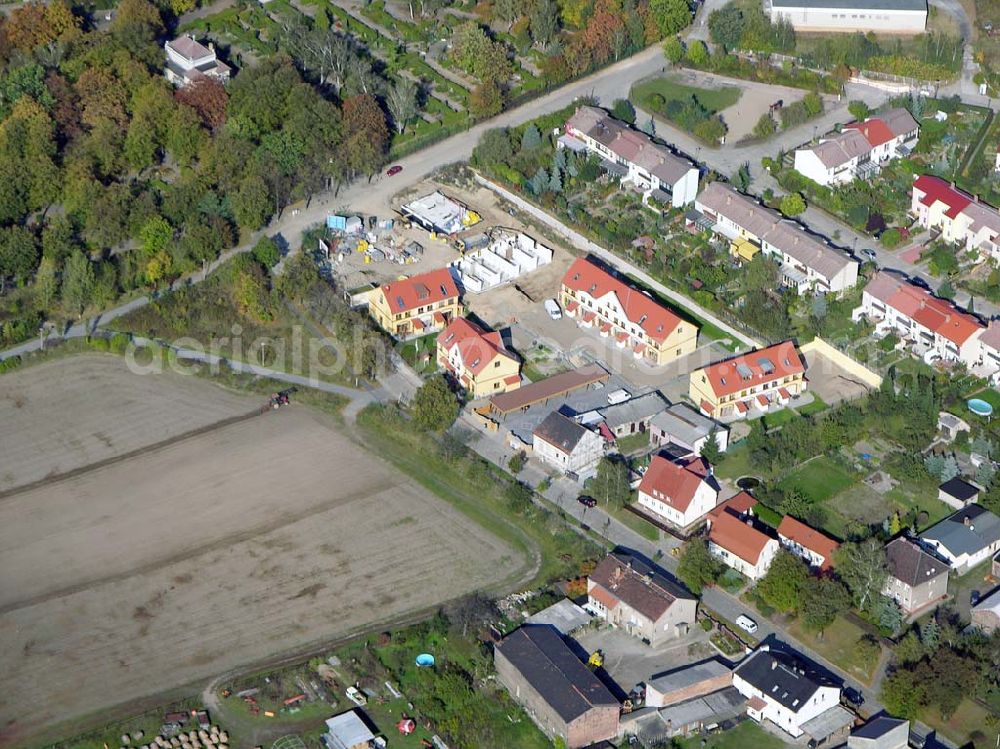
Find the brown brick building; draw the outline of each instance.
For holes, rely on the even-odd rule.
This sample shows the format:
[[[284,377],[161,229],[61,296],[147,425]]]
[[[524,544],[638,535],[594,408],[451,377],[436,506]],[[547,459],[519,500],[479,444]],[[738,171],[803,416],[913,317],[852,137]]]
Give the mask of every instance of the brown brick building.
[[[568,749],[574,749],[617,737],[620,711],[619,703],[604,684],[588,669],[554,628],[548,626],[526,625],[513,632],[496,645],[494,655],[498,678],[518,703],[522,705],[542,730],[551,737],[560,737]]]
[[[732,685],[732,670],[715,658],[657,675],[647,681],[645,702],[646,706],[660,708],[700,697],[726,688]]]

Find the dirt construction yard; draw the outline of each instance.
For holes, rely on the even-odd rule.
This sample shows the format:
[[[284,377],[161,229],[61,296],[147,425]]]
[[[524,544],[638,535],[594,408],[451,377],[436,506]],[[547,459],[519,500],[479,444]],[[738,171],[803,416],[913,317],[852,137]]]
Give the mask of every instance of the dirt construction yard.
[[[102,710],[188,684],[196,684],[228,670],[327,641],[519,574],[523,565],[508,546],[351,441],[326,416],[296,405],[160,445],[124,459],[0,496],[0,668],[10,686],[0,704],[0,746],[23,743],[43,728],[81,718],[98,721]],[[124,386],[121,361],[108,358],[112,363],[93,386],[96,398],[81,398],[58,424],[66,444],[73,445],[115,422],[141,418],[153,434],[158,420],[177,426],[158,404],[163,378],[137,378],[154,408],[142,416],[128,410],[114,419],[116,399],[95,391]],[[224,393],[213,384],[193,379],[165,387],[184,387],[185,407],[207,412],[228,400],[236,413],[259,406],[257,398]],[[1,422],[4,446],[50,439],[52,423]],[[41,368],[3,377],[4,387],[33,384]],[[53,368],[94,367],[90,358],[53,362]]]

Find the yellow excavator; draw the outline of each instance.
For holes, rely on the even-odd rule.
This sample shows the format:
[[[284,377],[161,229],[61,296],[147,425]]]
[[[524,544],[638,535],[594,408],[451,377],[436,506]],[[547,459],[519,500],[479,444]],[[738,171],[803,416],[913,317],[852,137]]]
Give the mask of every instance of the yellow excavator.
[[[587,664],[590,669],[597,669],[602,667],[604,662],[604,656],[602,651],[598,649],[591,654]]]

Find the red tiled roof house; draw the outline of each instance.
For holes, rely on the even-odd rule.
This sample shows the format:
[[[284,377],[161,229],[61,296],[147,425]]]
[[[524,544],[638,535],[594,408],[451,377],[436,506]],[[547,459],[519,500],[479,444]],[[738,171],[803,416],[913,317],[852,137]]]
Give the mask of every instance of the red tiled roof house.
[[[694,351],[697,345],[698,326],[683,320],[668,308],[613,276],[595,263],[582,258],[574,261],[563,278],[560,301],[568,316],[575,319],[580,327],[596,329],[602,337],[612,337],[618,347],[631,351],[635,357],[654,365],[662,365]]]
[[[718,502],[719,487],[711,476],[710,467],[703,458],[691,458],[677,463],[657,454],[651,461],[638,488],[638,505],[664,522],[682,529],[689,528],[715,508]]]
[[[777,528],[778,535],[782,546],[803,559],[811,566],[825,572],[831,569],[833,565],[833,555],[839,547],[838,542],[804,523],[786,514]]]
[[[941,238],[948,242],[957,243],[967,250],[978,250],[982,259],[990,258],[1000,261],[1000,212],[987,204],[979,202],[978,196],[971,196],[955,188],[953,184],[935,176],[921,175],[914,180],[911,195],[911,213],[916,216],[920,226],[934,230],[939,230]]]
[[[398,339],[428,334],[446,327],[451,320],[461,315],[461,308],[458,288],[448,268],[441,268],[398,281],[383,284],[372,292],[369,303],[369,312],[381,328]]]
[[[779,549],[779,541],[762,530],[754,523],[753,508],[758,503],[748,494],[742,492],[710,512],[707,519],[709,530],[708,543],[709,551],[727,565],[752,580],[758,580],[766,574]]]
[[[783,406],[792,398],[806,391],[805,367],[800,352],[791,340],[731,358],[694,371],[690,374],[689,397],[704,414],[718,420],[729,421],[745,418],[752,410],[766,411]]]
[[[480,398],[517,389],[520,385],[520,362],[504,345],[501,335],[497,332],[487,332],[474,323],[464,318],[456,317],[437,338],[437,361],[439,366],[450,373],[472,398]]]

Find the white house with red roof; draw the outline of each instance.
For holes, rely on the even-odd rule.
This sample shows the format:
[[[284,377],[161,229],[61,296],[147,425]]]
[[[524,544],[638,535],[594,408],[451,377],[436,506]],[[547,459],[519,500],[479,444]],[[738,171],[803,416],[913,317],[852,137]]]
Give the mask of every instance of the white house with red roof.
[[[439,335],[436,341],[438,365],[451,374],[473,399],[517,389],[521,385],[520,362],[505,346],[500,333],[487,331],[465,318],[457,317]]]
[[[567,121],[564,134],[559,138],[559,147],[596,154],[602,159],[606,169],[620,177],[623,183],[630,182],[643,191],[643,199],[651,197],[662,203],[679,209],[694,201],[698,190],[699,170],[692,162],[675,154],[666,146],[656,142],[649,136],[612,117],[604,110],[589,106],[581,106]]]
[[[168,81],[179,87],[191,85],[199,80],[210,79],[225,83],[230,79],[231,67],[218,60],[213,44],[209,43],[207,47],[195,40],[192,36],[185,35],[164,44],[167,60],[165,75]]]
[[[803,559],[811,566],[825,572],[833,567],[833,555],[839,547],[838,542],[806,524],[786,514],[777,528],[778,536],[782,546]]]
[[[919,132],[919,125],[907,109],[897,107],[879,116],[871,117],[861,122],[853,122],[843,126],[842,131],[820,140],[817,145],[795,150],[794,168],[803,175],[823,186],[848,184],[857,178],[866,179],[879,172],[882,166],[893,159],[908,155],[916,143]]]
[[[708,543],[709,551],[724,563],[752,580],[758,580],[765,575],[779,550],[779,541],[755,522],[753,510],[758,501],[745,492],[740,492],[708,514],[707,521],[709,530]]]
[[[800,352],[792,340],[781,343],[718,362],[694,371],[690,374],[689,397],[700,409],[702,413],[717,420],[728,421],[745,418],[754,411],[765,412],[782,407],[806,390],[805,366]]]
[[[405,279],[384,283],[369,294],[369,312],[382,329],[394,337],[402,339],[415,336],[426,335],[446,327],[451,320],[461,315],[460,292],[448,268],[441,268]]]
[[[852,318],[856,321],[864,317],[875,325],[876,335],[895,333],[907,344],[915,348],[915,353],[922,354],[932,351],[946,361],[960,362],[971,368],[977,364],[981,354],[979,338],[987,328],[978,318],[960,309],[948,301],[934,296],[931,292],[880,270],[863,290],[862,304],[852,312]]]
[[[598,265],[586,259],[577,258],[567,271],[562,282],[560,302],[567,315],[576,320],[580,327],[597,330],[602,337],[612,337],[619,348],[631,351],[636,358],[654,365],[662,365],[694,351],[697,346],[698,326],[684,319],[643,292],[628,285]]]
[[[923,175],[914,180],[911,196],[911,213],[916,216],[919,225],[925,228],[939,231],[942,239],[959,245],[968,251],[977,250],[981,259],[1000,260],[1000,213],[995,208],[979,201],[978,196],[971,196],[939,177]]]
[[[712,476],[710,464],[702,458],[698,457],[675,462],[660,455],[653,457],[638,487],[638,505],[658,519],[682,529],[692,526],[717,506],[720,488]]]

